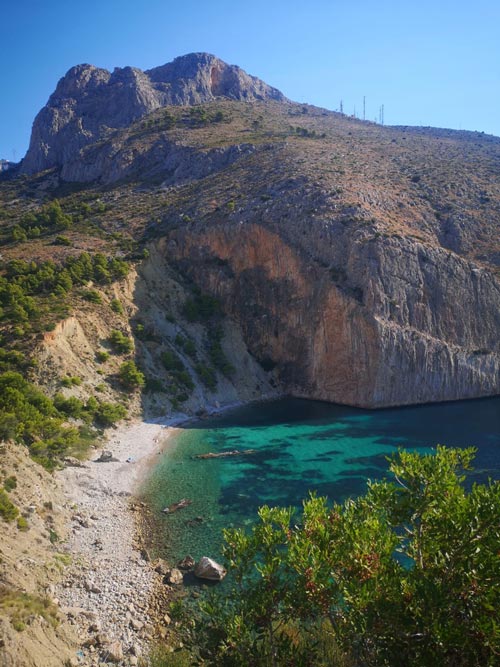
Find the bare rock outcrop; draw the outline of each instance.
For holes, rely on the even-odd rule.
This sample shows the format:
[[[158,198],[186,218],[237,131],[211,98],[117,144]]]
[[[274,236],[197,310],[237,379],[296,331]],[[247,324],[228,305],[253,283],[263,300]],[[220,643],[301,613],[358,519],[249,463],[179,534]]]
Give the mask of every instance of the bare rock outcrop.
[[[308,238],[300,243],[287,240],[277,230],[253,223],[239,226],[238,233],[228,224],[173,232],[168,246],[196,282],[221,299],[227,312],[239,322],[250,350],[265,366],[275,369],[285,390],[293,395],[371,408],[493,395],[500,392],[500,286],[491,272],[440,248],[431,248],[407,239],[351,239],[344,248],[344,267],[334,270],[311,257],[312,237],[325,231],[322,225],[310,228]],[[323,243],[325,251],[329,246],[332,265],[341,239],[334,237]]]
[[[145,180],[161,177],[165,185],[201,178],[226,167],[242,157],[252,154],[257,149],[251,144],[241,144],[223,148],[215,148],[205,151],[195,150],[191,147],[178,145],[162,137],[149,146],[136,151],[131,151],[129,146],[120,142],[109,142],[103,146],[98,143],[84,148],[64,163],[61,169],[61,179],[70,182],[90,182],[97,181],[108,184],[124,179],[136,177]]]
[[[222,97],[237,100],[284,100],[283,94],[255,77],[249,75],[237,66],[229,65],[212,55],[205,53],[194,53],[176,58],[173,62],[144,72],[134,67],[117,68],[112,72],[87,64],[78,65],[70,69],[60,81],[45,107],[40,111],[34,121],[29,149],[22,163],[21,173],[31,174],[53,167],[60,167],[78,158],[80,150],[85,146],[110,137],[115,129],[126,127],[139,118],[159,108],[169,105],[196,105]]]

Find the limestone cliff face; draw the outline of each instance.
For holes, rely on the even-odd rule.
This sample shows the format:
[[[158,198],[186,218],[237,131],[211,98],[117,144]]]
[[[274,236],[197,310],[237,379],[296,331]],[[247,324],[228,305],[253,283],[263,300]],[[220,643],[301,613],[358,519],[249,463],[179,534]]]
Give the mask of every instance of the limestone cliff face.
[[[251,76],[236,66],[229,65],[214,56],[204,53],[196,53],[177,58],[171,63],[144,72],[134,67],[117,68],[112,72],[85,63],[71,68],[58,84],[47,104],[35,118],[29,148],[21,167],[22,173],[32,174],[51,167],[59,167],[76,158],[83,147],[109,137],[114,129],[126,127],[139,118],[161,107],[169,105],[193,105],[208,102],[219,97],[241,100],[285,99],[278,90]]]
[[[160,138],[148,147],[135,150],[128,145],[118,141],[107,143],[103,146],[99,144],[89,146],[67,160],[61,168],[61,177],[64,181],[75,182],[97,182],[109,184],[125,179],[140,178],[141,181],[160,177],[165,185],[200,178],[227,167],[240,158],[253,152],[256,148],[251,144],[239,144],[224,148],[215,148],[202,152],[194,150],[188,146],[177,145],[165,138]]]
[[[377,407],[491,395],[500,392],[500,353],[498,335],[500,328],[500,287],[490,273],[444,251],[401,240],[390,242],[352,243],[347,249],[342,281],[321,263],[306,256],[304,248],[285,241],[279,234],[258,224],[247,224],[235,231],[231,226],[215,226],[208,230],[175,231],[167,249],[200,285],[220,298],[230,314],[240,322],[248,349],[266,364],[277,368],[285,390],[295,395],[367,407]],[[356,288],[346,287],[346,277]],[[323,254],[329,251],[323,240]]]

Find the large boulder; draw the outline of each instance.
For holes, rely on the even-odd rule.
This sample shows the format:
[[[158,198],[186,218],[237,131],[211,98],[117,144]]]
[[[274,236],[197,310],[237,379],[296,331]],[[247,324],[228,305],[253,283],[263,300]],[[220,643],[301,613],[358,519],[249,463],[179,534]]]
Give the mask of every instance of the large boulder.
[[[104,463],[111,462],[115,462],[118,460],[112,455],[114,454],[110,451],[106,450],[102,450],[101,454],[97,460],[96,458],[96,462],[100,462]]]
[[[222,566],[212,559],[204,556],[196,564],[194,571],[195,576],[199,578],[214,581],[221,581],[225,577],[227,572]]]

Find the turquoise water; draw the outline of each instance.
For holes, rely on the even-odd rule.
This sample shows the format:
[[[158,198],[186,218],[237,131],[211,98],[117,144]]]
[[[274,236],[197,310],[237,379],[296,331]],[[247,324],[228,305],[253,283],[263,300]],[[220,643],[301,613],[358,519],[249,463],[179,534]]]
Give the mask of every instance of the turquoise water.
[[[463,447],[472,445],[478,448],[472,480],[484,481],[489,477],[500,479],[500,397],[472,401],[371,411],[297,399],[286,399],[238,408],[217,417],[186,425],[178,437],[169,439],[165,453],[144,487],[144,492],[158,520],[156,527],[156,551],[172,562],[190,553],[196,559],[203,555],[217,557],[220,553],[222,527],[248,525],[254,518],[258,507],[263,504],[299,506],[311,489],[336,501],[364,492],[367,479],[383,478],[387,467],[386,456],[401,447],[426,451],[438,444]],[[198,461],[192,457],[201,453],[235,450],[255,449],[255,455]],[[163,515],[160,510],[182,498],[192,499],[192,505],[169,516]]]

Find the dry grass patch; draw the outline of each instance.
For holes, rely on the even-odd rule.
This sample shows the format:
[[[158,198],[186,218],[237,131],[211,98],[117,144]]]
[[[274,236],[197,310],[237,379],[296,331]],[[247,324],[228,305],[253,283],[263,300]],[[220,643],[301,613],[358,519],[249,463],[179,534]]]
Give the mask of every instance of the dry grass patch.
[[[41,617],[54,628],[58,626],[57,608],[49,599],[25,593],[21,591],[4,587],[0,587],[0,612],[9,617],[13,627],[18,631],[23,631],[36,617]]]

